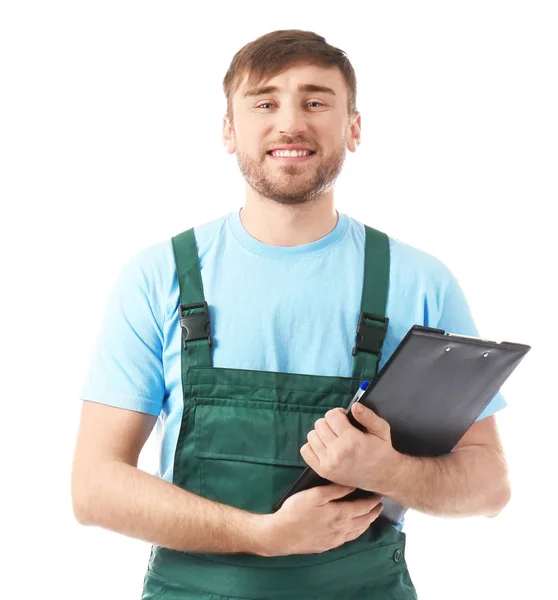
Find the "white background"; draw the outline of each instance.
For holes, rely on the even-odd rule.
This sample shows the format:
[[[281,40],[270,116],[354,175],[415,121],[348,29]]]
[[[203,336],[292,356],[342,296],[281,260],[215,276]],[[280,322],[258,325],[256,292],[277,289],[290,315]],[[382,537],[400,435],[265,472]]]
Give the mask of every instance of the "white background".
[[[0,8],[0,165],[2,292],[3,482],[2,535],[4,547],[2,597],[11,598],[139,599],[150,545],[95,527],[80,526],[72,517],[70,471],[80,409],[79,393],[108,295],[122,265],[141,249],[243,205],[244,183],[234,157],[225,153],[220,136],[225,104],[221,83],[234,53],[254,38],[278,28],[311,29],[348,53],[358,77],[357,105],[362,115],[362,143],[356,154],[350,154],[336,186],[337,209],[441,259],[460,280],[482,337],[530,344],[533,348],[502,388],[509,405],[497,418],[510,469],[514,497],[498,518],[443,519],[407,512],[407,563],[421,600],[552,596],[555,591],[556,513],[551,484],[556,477],[556,313],[557,87],[556,3],[532,1],[312,3],[290,2],[211,3],[163,2],[18,2]],[[150,439],[141,456],[140,467],[153,473],[157,458],[157,440]]]

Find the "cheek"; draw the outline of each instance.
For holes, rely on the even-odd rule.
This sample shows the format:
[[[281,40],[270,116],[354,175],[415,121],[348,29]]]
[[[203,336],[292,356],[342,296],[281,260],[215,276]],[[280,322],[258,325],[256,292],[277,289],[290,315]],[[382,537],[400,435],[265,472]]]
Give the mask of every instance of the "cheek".
[[[265,146],[264,141],[265,137],[262,133],[261,128],[249,122],[240,120],[242,121],[235,123],[235,139],[238,146],[244,153],[251,156],[263,154]]]
[[[325,128],[319,132],[318,137],[319,143],[325,153],[328,154],[336,151],[345,144],[346,139],[345,132],[332,125],[332,128]]]
[[[238,140],[237,145],[237,150],[244,156],[249,159],[253,161],[263,161],[266,157],[265,149],[260,145],[255,144],[253,141],[245,140]]]

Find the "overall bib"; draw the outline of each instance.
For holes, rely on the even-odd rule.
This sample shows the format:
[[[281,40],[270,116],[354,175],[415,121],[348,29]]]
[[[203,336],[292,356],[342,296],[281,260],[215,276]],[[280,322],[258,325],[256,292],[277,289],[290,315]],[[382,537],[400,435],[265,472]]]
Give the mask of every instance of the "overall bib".
[[[274,504],[307,466],[299,452],[316,421],[330,409],[347,406],[364,379],[372,381],[377,373],[388,322],[385,317],[389,279],[389,240],[385,234],[366,226],[365,263],[361,313],[353,349],[354,365],[352,378],[212,367],[212,342],[208,308],[204,296],[197,249],[193,228],[172,238],[180,291],[180,318],[182,330],[181,362],[184,410],[174,458],[173,484],[203,497],[255,513],[270,514]],[[358,538],[324,553],[265,557],[248,554],[185,553],[153,545],[144,583],[142,600],[232,599],[316,600],[416,600],[417,596],[405,562],[405,535],[380,517]]]

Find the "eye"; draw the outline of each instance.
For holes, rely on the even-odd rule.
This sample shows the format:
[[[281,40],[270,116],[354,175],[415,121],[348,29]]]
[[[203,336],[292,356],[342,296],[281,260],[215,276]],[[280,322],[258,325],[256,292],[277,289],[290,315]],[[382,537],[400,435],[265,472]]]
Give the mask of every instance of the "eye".
[[[261,108],[267,105],[271,107],[272,103],[262,103],[259,105],[255,107],[257,108]],[[316,105],[316,104],[320,106],[325,106],[321,103],[316,101],[311,101],[306,104],[312,104]]]

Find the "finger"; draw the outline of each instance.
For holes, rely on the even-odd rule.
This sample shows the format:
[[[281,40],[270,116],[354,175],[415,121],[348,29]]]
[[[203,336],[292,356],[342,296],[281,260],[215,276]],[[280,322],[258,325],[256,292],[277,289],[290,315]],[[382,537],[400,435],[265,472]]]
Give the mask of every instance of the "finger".
[[[329,502],[345,496],[352,492],[357,488],[353,487],[345,486],[341,484],[332,483],[321,486],[317,486],[308,490],[308,492],[316,496],[317,505],[323,505]]]
[[[324,458],[327,451],[327,448],[317,431],[313,430],[307,434],[307,438],[309,446],[314,452],[321,463]]]
[[[320,438],[324,443],[326,445],[333,442],[338,438],[337,434],[333,431],[328,423],[325,418],[320,418],[315,423],[315,430],[318,434]]]
[[[371,511],[359,517],[355,518],[350,521],[350,525],[351,529],[361,529],[365,528],[377,518],[381,513],[383,509],[383,505],[379,505],[374,507]]]
[[[305,461],[312,469],[316,470],[319,466],[319,460],[317,456],[313,450],[308,443],[301,447],[300,452],[301,455]]]
[[[388,422],[377,414],[371,409],[357,402],[351,408],[354,418],[370,432],[385,440],[390,439],[390,427]]]
[[[351,531],[347,532],[345,538],[347,541],[355,539],[359,537],[367,531],[373,522],[377,519],[379,514],[383,511],[375,509],[368,514],[353,520],[347,526],[351,528]]]
[[[357,518],[368,513],[377,506],[381,504],[382,496],[373,495],[372,497],[349,501],[340,501],[335,503],[344,506],[345,513],[348,518]]]
[[[340,436],[354,429],[350,423],[343,409],[336,408],[331,410],[326,413],[325,418],[328,425],[334,433],[338,436]]]

